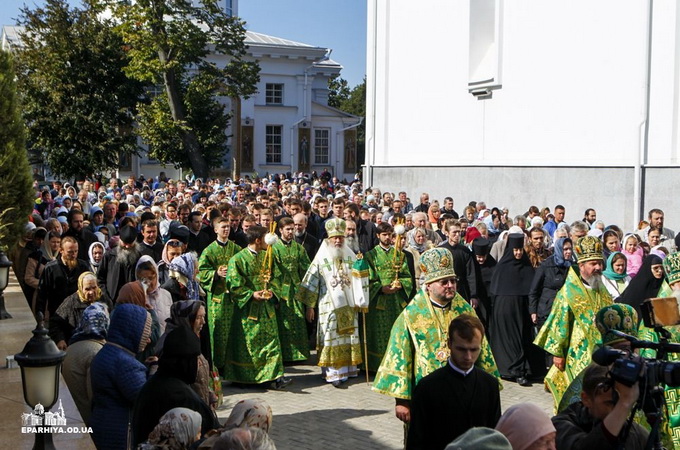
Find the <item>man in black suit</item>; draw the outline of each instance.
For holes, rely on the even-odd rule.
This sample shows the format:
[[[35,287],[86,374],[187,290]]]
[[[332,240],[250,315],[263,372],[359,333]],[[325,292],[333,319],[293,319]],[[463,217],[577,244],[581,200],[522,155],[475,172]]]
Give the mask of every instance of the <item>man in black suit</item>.
[[[495,428],[501,414],[499,383],[495,377],[476,367],[475,363],[480,355],[482,341],[484,337],[484,328],[478,317],[468,314],[461,314],[450,322],[447,342],[450,353],[448,363],[422,379],[414,389],[411,405],[411,417],[407,440],[407,450],[427,449],[432,450],[444,449],[450,442],[473,427],[482,427]]]
[[[320,246],[319,239],[306,231],[308,222],[307,217],[304,213],[298,213],[293,216],[295,232],[295,241],[304,247],[310,260],[313,260]]]

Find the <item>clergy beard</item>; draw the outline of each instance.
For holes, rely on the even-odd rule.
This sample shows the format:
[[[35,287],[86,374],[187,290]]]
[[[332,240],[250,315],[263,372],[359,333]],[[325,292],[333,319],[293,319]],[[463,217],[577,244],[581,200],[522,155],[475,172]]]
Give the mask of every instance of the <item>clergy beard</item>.
[[[297,230],[294,234],[296,238],[301,238],[304,234],[306,232],[302,231],[303,232],[297,232]]]
[[[678,302],[680,308],[680,289],[673,289],[673,290],[671,295],[676,298],[676,299]]]
[[[66,260],[62,258],[62,261],[66,267],[70,270],[72,270],[76,268],[77,266],[77,258],[71,259]]]
[[[584,280],[591,288],[595,290],[599,290],[603,285],[602,280],[602,276],[599,274],[594,274],[587,278],[584,278]]]
[[[141,254],[136,243],[135,246],[129,249],[118,246],[118,252],[116,258],[116,262],[121,265],[128,266],[135,266],[137,262],[141,256]]]
[[[328,251],[332,258],[335,259],[342,259],[343,255],[343,247],[339,248],[329,243],[328,246]]]
[[[350,236],[345,238],[345,243],[354,253],[358,253],[360,250],[358,241],[356,237],[357,236]]]

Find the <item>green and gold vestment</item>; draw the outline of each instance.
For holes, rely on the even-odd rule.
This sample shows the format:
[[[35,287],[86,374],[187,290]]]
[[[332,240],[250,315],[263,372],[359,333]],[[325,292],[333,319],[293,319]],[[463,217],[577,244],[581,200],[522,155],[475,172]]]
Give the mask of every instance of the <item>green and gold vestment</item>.
[[[305,306],[295,298],[295,293],[310,264],[308,256],[304,248],[298,243],[292,240],[288,245],[280,239],[273,247],[273,275],[271,288],[280,302],[277,311],[277,318],[283,358],[283,362],[304,361],[309,357],[309,350],[305,314]]]
[[[369,305],[368,312],[365,317],[366,323],[366,337],[368,357],[363,359],[367,362],[369,371],[377,371],[385,352],[389,340],[392,327],[395,321],[399,316],[408,302],[408,296],[412,288],[412,281],[408,266],[403,252],[399,252],[396,260],[394,246],[387,250],[378,245],[363,256],[369,267]],[[401,288],[393,294],[383,294],[382,288],[391,284],[395,279],[395,272]]]
[[[424,377],[446,364],[448,359],[441,354],[441,349],[445,348],[449,323],[460,314],[476,315],[475,311],[459,294],[444,308],[432,306],[424,287],[416,295],[399,316],[393,325],[386,352],[375,378],[372,389],[377,392],[401,399],[410,400],[415,385]],[[486,339],[483,339],[481,353],[475,365],[493,375],[500,377],[490,348]]]
[[[224,367],[228,342],[233,315],[234,306],[228,293],[226,279],[216,274],[221,266],[227,266],[230,259],[241,250],[239,246],[229,240],[225,245],[221,245],[217,240],[204,249],[199,260],[199,266],[198,279],[202,288],[206,293],[208,326],[210,333],[211,347],[213,354],[213,363],[220,373],[224,373]]]
[[[547,375],[544,382],[552,394],[556,411],[565,392],[572,381],[590,364],[593,350],[600,339],[600,333],[595,324],[595,315],[602,308],[613,303],[611,297],[604,284],[597,290],[586,288],[573,265],[569,270],[564,285],[558,292],[555,298],[551,312],[533,343],[553,355],[566,359],[564,371],[560,371],[553,365]]]
[[[276,298],[274,297],[266,301],[258,301],[253,298],[253,293],[264,289],[264,280],[263,273],[265,254],[264,250],[256,254],[247,247],[235,255],[228,263],[228,287],[235,305],[234,314],[227,350],[224,379],[242,383],[262,383],[275,380],[284,374],[276,314],[275,310]]]

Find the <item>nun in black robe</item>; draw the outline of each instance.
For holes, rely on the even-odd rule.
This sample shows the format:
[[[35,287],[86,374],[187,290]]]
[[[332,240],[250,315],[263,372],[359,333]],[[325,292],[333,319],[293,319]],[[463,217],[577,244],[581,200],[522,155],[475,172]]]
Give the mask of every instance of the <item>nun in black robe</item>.
[[[500,373],[503,378],[516,381],[523,386],[529,386],[529,354],[532,350],[532,327],[528,307],[528,297],[534,274],[534,270],[524,248],[525,234],[516,233],[508,236],[505,252],[495,268],[491,283],[492,305],[492,313],[490,327],[490,344]]]
[[[644,260],[638,272],[626,288],[623,293],[616,301],[618,303],[624,303],[634,307],[638,315],[640,321],[642,318],[640,305],[646,298],[653,298],[657,297],[664,280],[664,274],[663,270],[652,271],[653,269],[663,264],[661,257],[655,254],[650,254]]]

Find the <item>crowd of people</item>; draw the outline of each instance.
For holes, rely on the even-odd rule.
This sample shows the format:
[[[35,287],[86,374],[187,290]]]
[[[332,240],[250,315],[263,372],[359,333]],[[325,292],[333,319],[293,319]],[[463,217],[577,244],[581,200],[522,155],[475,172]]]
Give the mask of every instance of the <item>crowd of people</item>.
[[[250,448],[275,448],[267,434],[272,412],[258,400],[243,407],[258,411],[256,416],[235,408],[226,426],[219,423],[214,410],[221,404],[222,382],[284,390],[292,382],[284,368],[307,360],[314,349],[324,381],[339,389],[362,369],[375,376],[372,390],[396,398],[395,414],[405,425],[405,444],[408,449],[482,448],[486,441],[516,449],[614,448],[625,439],[625,448],[643,448],[649,423],[626,423],[640,390],[611,380],[605,368],[590,364],[593,350],[607,344],[631,352],[612,330],[658,339],[654,330],[639,326],[642,299],[680,296],[680,256],[676,234],[664,226],[664,212],[655,208],[633,231],[601,221],[590,207],[580,219],[567,224],[565,207],[531,207],[512,216],[507,208],[487,207],[484,201],[469,202],[459,215],[450,196],[439,202],[423,192],[414,203],[406,192],[390,193],[362,185],[360,178],[342,182],[327,171],[312,174],[285,174],[236,180],[144,178],[86,180],[41,187],[36,181],[36,202],[23,239],[12,254],[14,271],[31,310],[47,319],[50,337],[66,355],[63,376],[85,423],[92,427],[96,448],[235,448],[233,442],[249,443]],[[516,405],[501,415],[502,380],[524,386],[543,382],[554,398],[555,415],[552,419],[531,403]],[[666,445],[680,445],[680,416],[667,413],[660,431]],[[668,412],[678,410],[676,391],[667,388]],[[671,331],[671,341],[680,342],[680,332]]]

